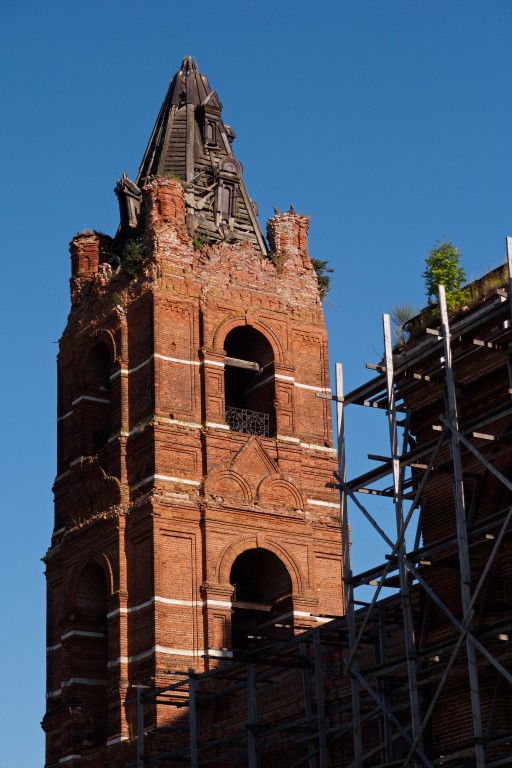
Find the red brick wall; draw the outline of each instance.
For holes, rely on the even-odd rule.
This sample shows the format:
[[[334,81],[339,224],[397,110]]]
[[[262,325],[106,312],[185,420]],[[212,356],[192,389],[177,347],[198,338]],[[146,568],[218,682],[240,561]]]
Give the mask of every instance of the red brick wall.
[[[342,612],[339,528],[336,492],[326,487],[335,467],[329,401],[315,396],[329,390],[327,340],[315,274],[307,253],[307,217],[282,213],[269,223],[271,246],[280,256],[278,265],[248,244],[216,244],[194,250],[187,231],[182,186],[173,180],[155,179],[144,189],[146,262],[135,279],[101,261],[108,243],[90,231],[72,240],[72,308],[59,350],[59,462],[55,490],[56,527],[46,559],[48,583],[48,654],[47,765],[76,754],[70,765],[120,765],[133,735],[130,711],[126,714],[122,703],[134,693],[133,685],[165,684],[176,671],[215,665],[231,644],[231,600],[230,569],[237,556],[249,549],[266,548],[280,559],[292,580],[292,595],[282,602],[295,629],[316,625],[315,614]],[[273,357],[270,410],[275,414],[275,430],[270,437],[256,437],[231,431],[226,424],[224,389],[224,340],[231,329],[250,325],[268,341]],[[79,572],[91,561],[101,564],[109,584],[108,616],[93,629],[83,628],[74,607]],[[81,371],[90,349],[101,340],[110,353],[110,404],[98,404],[81,384]],[[109,710],[102,746],[90,744],[88,713],[103,705]],[[98,408],[109,413],[111,432],[102,448],[90,447]],[[105,633],[108,644],[108,668],[93,658],[103,639],[83,632]],[[153,714],[159,723],[169,717],[166,708]]]

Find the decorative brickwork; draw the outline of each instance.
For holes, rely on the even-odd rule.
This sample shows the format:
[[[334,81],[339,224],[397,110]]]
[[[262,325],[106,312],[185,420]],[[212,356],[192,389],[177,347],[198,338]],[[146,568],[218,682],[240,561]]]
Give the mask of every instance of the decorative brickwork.
[[[46,765],[123,766],[133,758],[134,720],[124,703],[135,695],[135,687],[162,685],[192,666],[200,672],[283,631],[290,634],[318,624],[322,615],[342,612],[339,528],[336,491],[326,487],[336,466],[331,434],[330,401],[316,396],[329,392],[327,341],[316,277],[307,253],[307,218],[294,214],[278,214],[268,225],[283,257],[279,268],[259,246],[260,233],[243,240],[243,217],[230,228],[219,219],[218,237],[198,243],[190,218],[190,188],[185,180],[156,176],[140,181],[142,196],[128,179],[117,189],[121,207],[125,187],[136,201],[114,241],[90,231],[76,235],[72,242],[71,310],[58,355],[58,469],[55,484],[55,530],[45,559],[48,585],[48,695],[44,726],[47,736]],[[226,418],[226,407],[264,414],[266,430],[248,429]],[[168,708],[155,707],[151,722],[162,725],[170,717]],[[238,168],[223,164],[226,185]],[[208,119],[221,120],[219,107]]]

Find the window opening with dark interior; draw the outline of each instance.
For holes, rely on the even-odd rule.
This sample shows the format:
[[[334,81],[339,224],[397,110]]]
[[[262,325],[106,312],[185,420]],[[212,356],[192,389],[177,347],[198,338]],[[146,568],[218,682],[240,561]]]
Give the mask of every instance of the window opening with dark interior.
[[[108,593],[107,576],[98,564],[90,563],[83,569],[78,582],[73,632],[71,639],[70,657],[73,661],[73,676],[92,683],[84,682],[80,687],[83,700],[81,702],[82,740],[83,746],[94,746],[104,743],[107,737],[107,722],[108,716],[106,690],[108,679],[107,601]]]
[[[271,551],[261,548],[246,550],[234,560],[230,574],[230,582],[234,589],[232,603],[232,649],[241,651],[259,647],[267,642],[285,639],[293,634],[293,611],[291,578],[283,562]]]
[[[234,217],[236,214],[236,205],[235,207],[236,198],[235,185],[228,183],[222,182],[219,190],[220,198],[220,212],[223,219],[228,219]]]
[[[105,446],[111,433],[111,396],[110,387],[111,357],[109,349],[104,342],[99,342],[89,352],[83,372],[80,401],[83,415],[83,430],[85,442],[84,449],[85,455],[95,454]]]
[[[275,434],[276,425],[275,410],[275,374],[273,350],[265,336],[251,326],[235,327],[227,336],[224,343],[226,355],[225,362],[225,393],[226,419],[230,428],[234,431],[261,436],[270,436]]]
[[[217,127],[214,120],[205,119],[205,143],[213,146],[217,145]]]

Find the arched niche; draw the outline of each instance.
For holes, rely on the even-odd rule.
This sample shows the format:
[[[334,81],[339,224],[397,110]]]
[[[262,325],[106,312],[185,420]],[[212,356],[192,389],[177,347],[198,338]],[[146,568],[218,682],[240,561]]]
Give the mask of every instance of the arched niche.
[[[244,651],[291,636],[293,632],[292,580],[286,567],[277,555],[269,550],[259,547],[244,551],[235,558],[230,571],[230,582],[233,587],[232,610],[232,647],[234,651]]]
[[[276,427],[275,400],[275,375],[274,356],[272,345],[262,333],[249,324],[233,328],[227,335],[224,341],[225,359],[225,392],[226,420],[233,431],[267,437],[274,435]]]
[[[112,364],[111,350],[105,341],[100,340],[90,348],[82,364],[80,372],[80,389],[78,401],[82,417],[83,451],[85,455],[95,455],[106,445],[111,434],[112,429],[111,408],[111,391],[110,380]]]
[[[102,567],[96,563],[89,563],[82,570],[78,579],[76,589],[73,627],[68,638],[72,678],[79,678],[82,682],[76,694],[81,698],[80,704],[82,717],[81,747],[95,747],[106,742],[108,727],[108,710],[106,693],[108,680],[108,637],[107,604],[109,592],[108,579]]]

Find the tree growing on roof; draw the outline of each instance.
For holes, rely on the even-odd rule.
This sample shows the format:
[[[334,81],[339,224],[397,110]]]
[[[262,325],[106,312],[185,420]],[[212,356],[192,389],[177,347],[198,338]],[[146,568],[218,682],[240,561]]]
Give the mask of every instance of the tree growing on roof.
[[[461,306],[466,300],[466,292],[462,287],[466,279],[465,269],[460,265],[461,253],[451,240],[447,240],[441,243],[437,242],[425,260],[426,268],[423,274],[425,281],[426,294],[429,303],[439,303],[439,285],[444,285],[448,310],[452,310]]]

